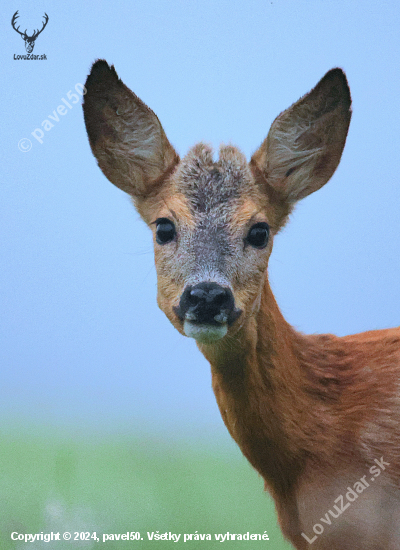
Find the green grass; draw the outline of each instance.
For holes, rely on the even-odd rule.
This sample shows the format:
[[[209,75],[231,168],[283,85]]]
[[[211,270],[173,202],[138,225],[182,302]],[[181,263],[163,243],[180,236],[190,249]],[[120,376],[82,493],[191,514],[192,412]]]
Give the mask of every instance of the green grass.
[[[0,550],[48,549],[53,550],[91,548],[124,550],[130,548],[158,548],[165,550],[180,547],[213,549],[222,544],[214,539],[215,533],[262,533],[266,530],[270,540],[265,542],[228,541],[224,543],[224,548],[269,548],[275,550],[289,550],[279,531],[272,501],[263,491],[263,482],[242,457],[237,455],[231,458],[192,446],[147,440],[143,437],[137,439],[119,438],[93,438],[89,441],[47,434],[27,437],[0,436]],[[61,532],[97,532],[100,542],[12,542],[10,536],[13,531],[20,533]],[[143,541],[102,542],[102,533],[123,533],[139,530]],[[180,542],[147,540],[147,531],[182,533]],[[210,533],[213,541],[183,542],[183,533]]]

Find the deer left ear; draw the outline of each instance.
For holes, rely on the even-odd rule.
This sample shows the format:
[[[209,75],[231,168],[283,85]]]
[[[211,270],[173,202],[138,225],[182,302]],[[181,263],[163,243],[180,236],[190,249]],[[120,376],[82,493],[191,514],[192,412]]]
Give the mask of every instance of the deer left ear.
[[[179,157],[169,142],[159,120],[153,111],[144,104],[119,78],[113,66],[109,66],[105,60],[98,60],[94,64],[85,84],[86,92],[83,107],[85,123],[92,151],[98,162],[99,166],[107,178],[115,185],[132,196],[137,205],[157,192],[164,177],[170,173],[179,161]]]
[[[323,186],[330,178],[338,166],[345,143],[351,116],[351,100],[349,87],[345,75],[341,69],[332,69],[321,80],[314,89],[277,117],[273,123],[266,139],[252,157],[252,161],[262,172],[268,184],[289,206]]]

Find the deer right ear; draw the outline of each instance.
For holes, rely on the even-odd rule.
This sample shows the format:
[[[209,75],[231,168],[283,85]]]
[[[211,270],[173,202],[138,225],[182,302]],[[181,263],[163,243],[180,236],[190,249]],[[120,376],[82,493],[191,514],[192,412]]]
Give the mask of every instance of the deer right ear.
[[[169,142],[158,118],[119,78],[113,66],[109,66],[105,60],[98,60],[93,65],[85,85],[86,93],[83,105],[85,123],[92,151],[98,162],[99,166],[107,178],[119,188],[133,196],[137,202],[157,193],[160,183],[174,168],[179,161],[179,157]]]
[[[351,116],[351,101],[350,92],[345,75],[341,69],[331,69],[311,91],[275,119],[267,137],[261,146],[252,157],[252,161],[263,174],[268,185],[289,208],[297,201],[320,188],[329,180],[338,166],[345,143]]]

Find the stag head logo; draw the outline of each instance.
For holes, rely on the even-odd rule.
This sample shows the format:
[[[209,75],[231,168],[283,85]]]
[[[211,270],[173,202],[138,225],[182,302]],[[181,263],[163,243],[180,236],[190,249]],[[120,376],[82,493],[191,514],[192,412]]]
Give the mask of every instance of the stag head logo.
[[[17,29],[15,25],[19,16],[17,10],[13,16],[11,23],[14,30],[20,34],[25,42],[25,46],[27,53],[32,53],[33,49],[34,49],[35,41],[41,32],[43,31],[47,24],[49,19],[48,15],[45,12],[44,17],[44,22],[42,22],[42,30],[35,30],[31,36],[28,36],[26,29],[25,32],[20,32],[18,25]]]

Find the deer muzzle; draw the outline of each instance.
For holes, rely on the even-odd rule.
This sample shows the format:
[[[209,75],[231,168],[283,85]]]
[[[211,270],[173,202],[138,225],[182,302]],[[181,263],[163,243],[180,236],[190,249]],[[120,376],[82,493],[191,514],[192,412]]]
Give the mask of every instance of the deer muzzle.
[[[184,332],[188,337],[192,337],[202,343],[212,343],[218,341],[227,334],[229,328],[241,314],[241,310],[236,308],[233,294],[230,288],[222,286],[214,282],[202,282],[194,286],[188,285],[185,289],[181,296],[179,306],[174,309],[175,313],[183,323]]]

